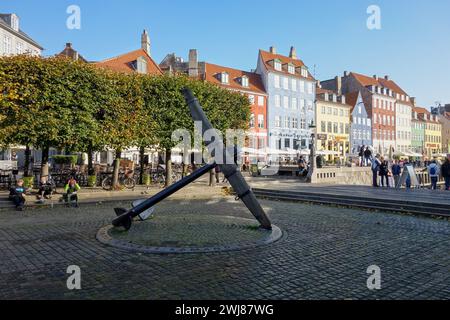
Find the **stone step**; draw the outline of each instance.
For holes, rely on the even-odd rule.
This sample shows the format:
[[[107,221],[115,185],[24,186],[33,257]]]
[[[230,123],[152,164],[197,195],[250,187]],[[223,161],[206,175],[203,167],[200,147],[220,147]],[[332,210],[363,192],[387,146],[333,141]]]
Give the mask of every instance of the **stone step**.
[[[361,200],[380,203],[392,202],[396,205],[407,206],[417,206],[427,208],[437,208],[445,210],[450,210],[450,204],[438,202],[431,202],[429,197],[421,198],[415,194],[406,195],[414,198],[414,200],[408,199],[405,194],[395,194],[396,198],[387,197],[383,197],[376,195],[374,196],[366,194],[357,193],[352,194],[353,190],[348,190],[348,194],[343,194],[326,192],[312,191],[300,191],[302,192],[295,191],[263,189],[255,188],[253,192],[268,192],[295,197],[302,196],[320,196],[328,198],[348,201],[353,200]],[[398,197],[403,196],[403,199]],[[438,197],[436,200],[440,200]]]
[[[262,198],[290,201],[295,201],[316,203],[332,205],[338,205],[342,206],[373,209],[387,211],[410,213],[430,216],[430,215],[450,217],[450,209],[439,207],[432,207],[422,204],[402,204],[391,202],[387,202],[382,199],[377,200],[352,197],[348,199],[344,199],[341,197],[336,197],[326,194],[318,195],[320,194],[308,194],[292,193],[279,191],[259,190],[254,190],[256,196]]]

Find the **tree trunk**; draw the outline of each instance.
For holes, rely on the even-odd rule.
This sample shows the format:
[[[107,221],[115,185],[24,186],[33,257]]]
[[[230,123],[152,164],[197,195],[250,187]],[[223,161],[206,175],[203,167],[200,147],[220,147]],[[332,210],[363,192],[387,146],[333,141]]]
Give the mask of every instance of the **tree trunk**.
[[[139,182],[140,185],[143,185],[144,183],[143,179],[144,177],[145,163],[144,165],[145,151],[145,147],[143,146],[141,146],[139,152],[139,157],[140,167]]]
[[[91,176],[95,175],[95,172],[93,164],[93,148],[91,144],[90,146],[89,144],[87,153],[88,157],[88,175]]]
[[[49,158],[49,146],[45,146],[42,150],[41,165],[41,177],[46,177],[46,179],[49,175],[49,162],[48,164]]]
[[[165,186],[167,187],[171,185],[172,185],[172,166],[171,155],[171,151],[169,150],[167,151],[166,152],[166,173]]]
[[[25,154],[24,172],[24,177],[29,177],[31,176],[30,171],[30,166],[31,150],[29,145],[26,145]]]
[[[113,165],[113,171],[112,186],[112,190],[117,190],[119,186],[119,172],[120,166],[121,150],[116,150],[116,156]]]

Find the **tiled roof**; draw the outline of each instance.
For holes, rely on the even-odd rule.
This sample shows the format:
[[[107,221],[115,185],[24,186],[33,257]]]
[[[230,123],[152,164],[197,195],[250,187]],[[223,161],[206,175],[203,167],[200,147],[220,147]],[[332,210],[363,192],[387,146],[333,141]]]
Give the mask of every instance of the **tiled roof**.
[[[43,50],[43,47],[40,45],[24,32],[23,31],[19,29],[19,31],[18,32],[11,28],[9,24],[4,20],[2,16],[6,16],[4,14],[0,14],[0,25],[1,25],[8,29],[8,31],[13,33],[19,36],[20,37],[24,38],[35,46],[42,50]]]
[[[256,93],[262,94],[266,94],[266,92],[260,76],[256,73],[239,70],[209,63],[205,63],[205,80],[212,83],[219,85],[223,87],[236,90],[249,91]],[[229,84],[223,84],[218,76],[223,72],[228,73],[229,77]],[[249,86],[247,87],[242,86],[240,81],[243,76],[247,76],[249,80]]]
[[[351,72],[351,73],[359,83],[365,87],[370,86],[375,86],[384,87],[389,89],[393,92],[401,95],[408,96],[408,94],[396,83],[392,80],[383,78],[379,78],[375,79],[374,77],[371,77],[353,72]],[[412,106],[413,105],[411,101],[401,100],[397,100],[403,104],[404,104]]]
[[[137,60],[139,57],[143,57],[147,62],[147,66],[148,74],[154,74],[159,75],[163,74],[162,70],[159,67],[144,49],[140,49],[112,58],[95,63],[95,65],[108,69],[119,72],[131,73],[136,71],[135,67],[133,66],[133,62]]]
[[[285,74],[291,76],[296,76],[300,78],[303,78],[300,73],[296,71],[295,75],[288,72],[286,65],[289,64],[293,64],[297,68],[302,67],[302,66],[306,67],[303,61],[299,59],[295,59],[285,56],[278,54],[274,54],[260,49],[259,53],[262,60],[267,70],[272,72]],[[269,62],[276,59],[280,60],[282,64],[282,71],[275,70],[275,69]],[[307,79],[314,81],[315,80],[312,76],[308,70],[308,75]]]

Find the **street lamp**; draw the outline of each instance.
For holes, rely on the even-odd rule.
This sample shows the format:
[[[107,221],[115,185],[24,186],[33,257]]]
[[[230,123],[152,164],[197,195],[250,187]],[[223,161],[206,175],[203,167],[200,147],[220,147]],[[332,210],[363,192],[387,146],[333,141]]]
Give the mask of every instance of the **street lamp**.
[[[314,172],[316,157],[316,152],[315,141],[316,137],[315,132],[316,124],[315,126],[313,119],[309,125],[309,129],[311,130],[311,134],[310,153],[310,167],[308,172],[306,181],[310,183],[312,182],[312,176]]]

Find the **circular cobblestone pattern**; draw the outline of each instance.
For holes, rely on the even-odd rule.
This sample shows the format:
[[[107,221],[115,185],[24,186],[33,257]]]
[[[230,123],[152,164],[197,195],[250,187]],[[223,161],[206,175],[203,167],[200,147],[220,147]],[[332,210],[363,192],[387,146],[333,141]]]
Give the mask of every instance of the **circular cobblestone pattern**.
[[[143,222],[135,222],[128,232],[110,225],[100,229],[96,238],[101,242],[108,245],[126,250],[147,253],[188,253],[232,251],[254,248],[272,243],[282,238],[282,231],[275,225],[271,231],[259,228],[259,224],[254,220],[235,217],[198,214],[183,215],[177,214],[156,215],[150,219]]]

